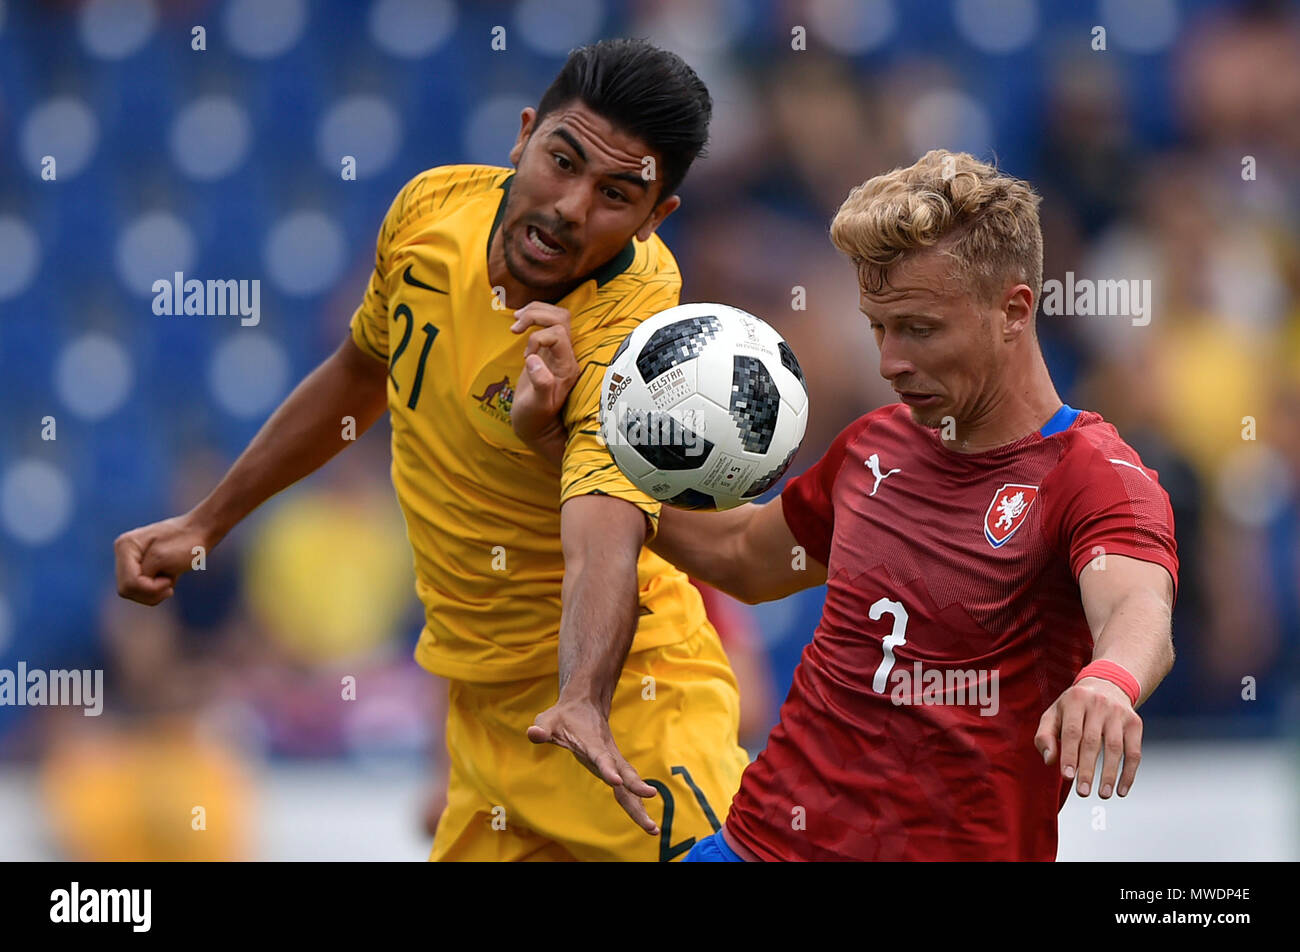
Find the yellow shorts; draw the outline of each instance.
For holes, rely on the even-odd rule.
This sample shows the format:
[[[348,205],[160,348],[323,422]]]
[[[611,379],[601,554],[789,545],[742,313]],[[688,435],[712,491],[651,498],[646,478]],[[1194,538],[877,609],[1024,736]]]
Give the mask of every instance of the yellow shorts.
[[[447,731],[450,770],[447,806],[439,822],[430,858],[436,861],[669,861],[681,858],[697,840],[713,834],[724,819],[749,758],[737,742],[740,692],[715,630],[707,624],[682,642],[629,654],[614,694],[609,724],[622,754],[659,795],[644,802],[651,817],[659,821],[661,833],[657,838],[640,829],[618,804],[610,788],[581,765],[568,750],[549,744],[534,745],[524,734],[537,715],[555,703],[559,689],[556,676],[495,684],[449,681]]]

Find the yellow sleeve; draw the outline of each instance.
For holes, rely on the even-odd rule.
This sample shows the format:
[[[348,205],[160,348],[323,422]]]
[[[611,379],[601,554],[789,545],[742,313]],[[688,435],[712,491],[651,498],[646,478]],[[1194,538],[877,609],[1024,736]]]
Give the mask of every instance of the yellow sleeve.
[[[352,316],[350,326],[352,339],[358,347],[369,354],[387,362],[389,354],[388,347],[388,307],[387,274],[390,242],[405,194],[405,187],[394,200],[381,224],[376,243],[375,265],[361,303]]]
[[[407,182],[393,200],[381,224],[376,243],[375,265],[361,304],[354,313],[350,323],[351,336],[358,347],[378,358],[388,361],[388,283],[395,240],[403,227],[421,218],[428,211],[429,199],[456,169],[434,168],[420,173]]]
[[[600,389],[605,371],[619,345],[642,321],[658,312],[677,305],[680,292],[680,280],[666,280],[647,287],[618,309],[618,318],[597,326],[574,342],[575,356],[580,368],[580,375],[564,406],[563,417],[568,433],[561,474],[561,504],[572,497],[590,494],[605,494],[631,502],[646,514],[649,526],[647,539],[652,538],[657,528],[661,504],[637,489],[620,471],[600,438]]]

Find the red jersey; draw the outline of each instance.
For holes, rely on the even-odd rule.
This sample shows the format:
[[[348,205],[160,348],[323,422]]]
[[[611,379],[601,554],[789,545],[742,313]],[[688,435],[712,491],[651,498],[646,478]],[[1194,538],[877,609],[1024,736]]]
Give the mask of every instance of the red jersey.
[[[1057,847],[1057,814],[1070,790],[1057,765],[1045,765],[1033,741],[1042,713],[1066,690],[1094,650],[1077,583],[1080,572],[1105,554],[1129,556],[1162,565],[1178,581],[1173,516],[1167,495],[1136,454],[1098,414],[1063,407],[1042,430],[993,451],[962,455],[943,446],[937,432],[914,423],[906,406],[897,403],[869,413],[842,432],[819,462],[787,485],[781,497],[785,519],[806,554],[829,567],[824,611],[764,752],[747,768],[726,822],[728,833],[763,860],[1054,860]]]

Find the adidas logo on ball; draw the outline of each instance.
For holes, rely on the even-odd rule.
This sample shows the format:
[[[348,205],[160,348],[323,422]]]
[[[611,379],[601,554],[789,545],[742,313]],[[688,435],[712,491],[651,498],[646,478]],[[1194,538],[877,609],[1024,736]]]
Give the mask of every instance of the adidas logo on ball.
[[[629,383],[629,378],[619,374],[615,373],[608,377],[606,409],[612,410],[620,395]]]

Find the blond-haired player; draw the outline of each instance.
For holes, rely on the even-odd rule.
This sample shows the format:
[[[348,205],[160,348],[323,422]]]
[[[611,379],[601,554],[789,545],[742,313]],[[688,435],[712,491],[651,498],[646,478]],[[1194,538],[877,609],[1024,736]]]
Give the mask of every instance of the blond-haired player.
[[[701,580],[748,601],[763,601],[826,581],[825,608],[765,749],[746,772],[721,831],[692,848],[688,861],[789,860],[1050,860],[1056,856],[1057,813],[1069,792],[1127,795],[1140,760],[1142,723],[1135,710],[1173,665],[1170,619],[1178,568],[1170,503],[1156,476],[1100,415],[1062,405],[1039,349],[1033,322],[1043,280],[1038,198],[1029,185],[965,154],[934,151],[914,164],[870,179],[851,193],[832,222],[831,239],[856,265],[862,308],[880,349],[879,371],[899,395],[899,402],[870,412],[846,428],[813,467],[787,484],[778,500],[719,513],[663,511],[654,549]],[[801,572],[789,553],[798,545],[815,561]]]

